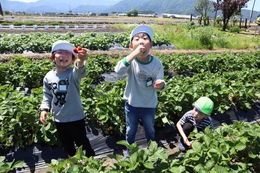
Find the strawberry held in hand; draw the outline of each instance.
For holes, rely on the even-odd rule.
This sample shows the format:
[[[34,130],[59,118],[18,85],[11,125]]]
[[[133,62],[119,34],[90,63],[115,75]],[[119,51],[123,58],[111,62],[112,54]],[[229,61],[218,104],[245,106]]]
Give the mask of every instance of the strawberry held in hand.
[[[75,47],[73,50],[76,54],[83,49],[81,48],[83,47],[77,46],[79,47]]]
[[[76,62],[80,68],[83,67],[84,63],[84,61],[88,58],[87,49],[80,46],[76,47],[73,49],[73,50],[76,55],[77,53],[77,58]]]
[[[73,49],[74,53],[78,53],[78,49],[76,47]]]

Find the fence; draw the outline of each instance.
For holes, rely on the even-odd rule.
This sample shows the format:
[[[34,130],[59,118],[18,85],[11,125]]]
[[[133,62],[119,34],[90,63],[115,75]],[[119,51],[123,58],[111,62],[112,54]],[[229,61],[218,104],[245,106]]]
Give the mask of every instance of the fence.
[[[71,30],[86,29],[106,29],[107,27],[107,26],[103,24],[103,25],[92,24],[86,25],[88,24],[80,25],[75,24],[73,25],[20,25],[20,26],[9,24],[11,25],[4,25],[0,24],[0,29],[11,29],[30,30],[36,30],[40,29],[47,30],[51,29],[60,30],[64,29],[66,30],[73,29]]]

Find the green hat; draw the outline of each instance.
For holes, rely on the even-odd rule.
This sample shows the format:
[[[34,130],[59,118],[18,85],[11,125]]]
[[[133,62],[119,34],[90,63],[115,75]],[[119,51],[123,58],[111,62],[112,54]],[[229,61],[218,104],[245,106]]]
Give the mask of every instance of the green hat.
[[[214,103],[210,98],[206,97],[200,97],[195,103],[195,108],[196,108],[201,112],[207,115],[210,115],[212,112],[214,108]]]

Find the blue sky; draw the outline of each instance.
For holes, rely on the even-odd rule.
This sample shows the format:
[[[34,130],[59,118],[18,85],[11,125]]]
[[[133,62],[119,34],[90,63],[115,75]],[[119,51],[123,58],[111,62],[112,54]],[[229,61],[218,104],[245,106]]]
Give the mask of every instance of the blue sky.
[[[8,0],[10,1],[14,1],[25,2],[30,3],[31,2],[35,2],[39,0]],[[113,3],[121,1],[122,0],[105,0],[108,1],[113,2]],[[72,0],[72,1],[73,1],[74,0]]]
[[[260,11],[260,0],[255,0],[254,10],[255,11]],[[253,5],[254,1],[254,0],[248,0],[250,1],[246,4],[248,5],[247,9],[252,10]],[[11,0],[9,1],[15,1],[26,2],[30,3],[28,2],[35,2],[39,0]],[[114,3],[121,1],[122,0],[106,0],[107,2],[111,1],[109,2]]]
[[[260,11],[260,0],[255,0],[254,10],[255,11]],[[246,9],[252,10],[253,5],[254,1],[254,0],[250,0],[247,4],[248,7]]]
[[[13,1],[26,2],[26,3],[35,2],[39,0],[10,0],[8,1]]]
[[[35,2],[39,0],[8,0],[10,1],[14,1],[25,2],[29,3],[30,2]],[[105,1],[113,3],[116,3],[122,0],[105,0]],[[72,2],[74,1],[72,0],[71,0]]]

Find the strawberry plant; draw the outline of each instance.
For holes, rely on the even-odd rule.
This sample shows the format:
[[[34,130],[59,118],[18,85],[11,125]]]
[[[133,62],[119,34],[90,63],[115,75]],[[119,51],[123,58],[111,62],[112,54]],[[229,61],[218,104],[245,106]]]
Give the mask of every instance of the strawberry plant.
[[[171,172],[236,172],[258,172],[260,169],[259,162],[260,164],[260,148],[259,144],[260,140],[260,130],[259,123],[251,124],[244,122],[237,122],[231,125],[225,125],[225,124],[214,130],[210,130],[208,127],[205,131],[205,134],[201,132],[195,134],[195,138],[192,143],[193,148],[186,153],[183,160],[173,160],[171,163]]]
[[[115,134],[119,132],[123,133],[125,126],[124,105],[125,103],[122,97],[124,91],[125,81],[118,81],[112,87],[110,86],[113,84],[104,82],[96,88],[95,96],[94,97],[96,101],[95,103],[96,117],[102,126],[103,130],[103,133],[104,131],[107,136],[107,134],[111,134],[111,132],[115,132],[114,136]],[[113,126],[113,131],[109,130],[109,126]]]
[[[40,61],[32,61],[27,58],[26,58],[19,56],[14,56],[9,62],[2,64],[1,63],[0,69],[1,73],[0,77],[1,81],[0,83],[4,85],[5,84],[10,84],[14,86],[14,88],[21,86],[27,87],[31,89],[34,88],[38,88],[42,86],[42,81],[44,76],[53,66],[49,61],[48,59]]]
[[[150,142],[147,149],[142,149],[138,147],[136,143],[130,145],[125,141],[119,141],[117,144],[128,148],[130,152],[130,156],[123,159],[123,156],[118,154],[115,155],[111,154],[108,157],[115,160],[115,164],[108,166],[104,166],[104,159],[95,158],[87,158],[81,148],[80,146],[76,154],[76,155],[68,159],[60,160],[52,160],[51,164],[46,164],[53,169],[54,172],[90,172],[88,171],[110,173],[123,172],[175,172],[179,173],[190,172],[242,172],[258,172],[260,167],[259,166],[260,158],[259,154],[260,150],[259,145],[260,140],[259,131],[259,124],[251,124],[244,122],[236,122],[231,125],[224,125],[214,130],[206,128],[205,133],[195,131],[189,136],[193,139],[192,143],[193,148],[189,150],[184,154],[183,159],[179,159],[175,158],[178,153],[173,154],[174,157],[169,157],[164,148],[158,146],[156,142]]]
[[[103,56],[95,56],[95,55],[88,59],[87,70],[87,76],[93,79],[93,84],[98,84],[103,81],[103,79],[101,75],[106,72],[108,72],[113,71],[113,67],[111,61],[110,63],[109,57]]]
[[[203,56],[199,54],[187,55],[183,54],[167,55],[158,55],[163,61],[165,68],[165,76],[167,83],[167,88],[162,92],[158,92],[159,99],[156,116],[156,121],[155,125],[160,127],[169,122],[175,122],[187,111],[193,108],[192,104],[196,99],[202,95],[206,95],[213,99],[215,104],[214,113],[221,114],[228,110],[251,109],[255,100],[259,100],[260,96],[259,65],[259,52],[254,53],[240,54],[211,54]],[[11,60],[0,65],[0,120],[1,124],[0,127],[1,153],[3,153],[10,147],[25,147],[33,143],[46,143],[50,145],[57,145],[56,130],[50,113],[49,124],[45,126],[38,123],[39,117],[38,108],[42,98],[42,80],[44,76],[54,65],[47,58],[43,60],[32,60],[22,57],[14,57]],[[102,74],[111,72],[119,59],[111,57],[107,55],[94,55],[88,59],[87,70],[87,77],[82,79],[81,86],[81,97],[86,116],[87,122],[94,123],[97,127],[102,129],[104,135],[121,135],[124,131],[125,127],[124,100],[122,99],[126,80],[120,80],[114,83],[104,82]],[[23,92],[14,91],[15,87],[24,85],[32,89],[32,95],[25,97]],[[176,72],[173,78],[167,78],[167,74],[172,71]],[[71,37],[71,35],[67,35],[63,37]],[[97,36],[95,34],[88,36]]]
[[[83,34],[76,34],[76,35],[71,32],[67,32],[67,33],[62,35],[57,33],[34,32],[36,33],[22,34],[11,34],[1,33],[0,47],[0,53],[22,53],[25,51],[30,51],[38,53],[50,52],[52,43],[58,40],[67,40],[75,45],[81,45],[86,48],[90,50],[107,50],[114,45],[114,41],[120,44],[124,47],[128,48],[129,42],[129,33],[89,33],[87,32]],[[155,35],[154,42],[159,45],[169,43],[168,39]]]
[[[56,131],[52,131],[51,127],[54,128],[54,124],[50,127],[46,127],[39,123],[39,111],[38,113],[39,101],[41,98],[39,92],[42,92],[42,89],[38,90],[33,90],[33,94],[26,96],[21,92],[14,90],[9,86],[1,86],[0,89],[0,125],[0,139],[1,145],[8,148],[17,147],[24,147],[32,145],[34,143],[40,143],[44,142],[50,144],[57,144],[57,140],[55,135],[54,135]],[[44,133],[44,129],[49,128],[46,131],[48,132]],[[53,140],[49,140],[50,137]]]
[[[131,145],[130,145],[125,141],[119,141],[118,143],[119,145],[123,145],[129,149],[130,151],[130,156],[124,159],[123,160],[121,155],[108,155],[108,157],[112,158],[117,160],[118,162],[111,166],[111,168],[108,172],[110,173],[115,172],[126,172],[133,173],[137,171],[142,173],[151,172],[168,172],[169,166],[167,159],[168,159],[168,156],[165,149],[158,146],[156,142],[152,141],[147,149],[148,150],[138,148],[137,144],[135,143]]]
[[[103,166],[104,160],[100,160],[100,159],[97,160],[92,157],[88,158],[86,157],[84,152],[82,149],[82,147],[79,147],[75,155],[75,156],[72,157],[68,159],[58,160],[52,159],[51,164],[46,164],[51,168],[52,168],[54,173],[64,172],[68,172],[89,173],[97,173],[106,172],[106,167]]]
[[[24,161],[19,161],[21,160],[17,161],[13,160],[12,162],[5,162],[5,158],[4,156],[0,156],[0,172],[4,172],[2,173],[7,172],[5,173],[13,171],[16,169],[25,167],[26,165]]]

